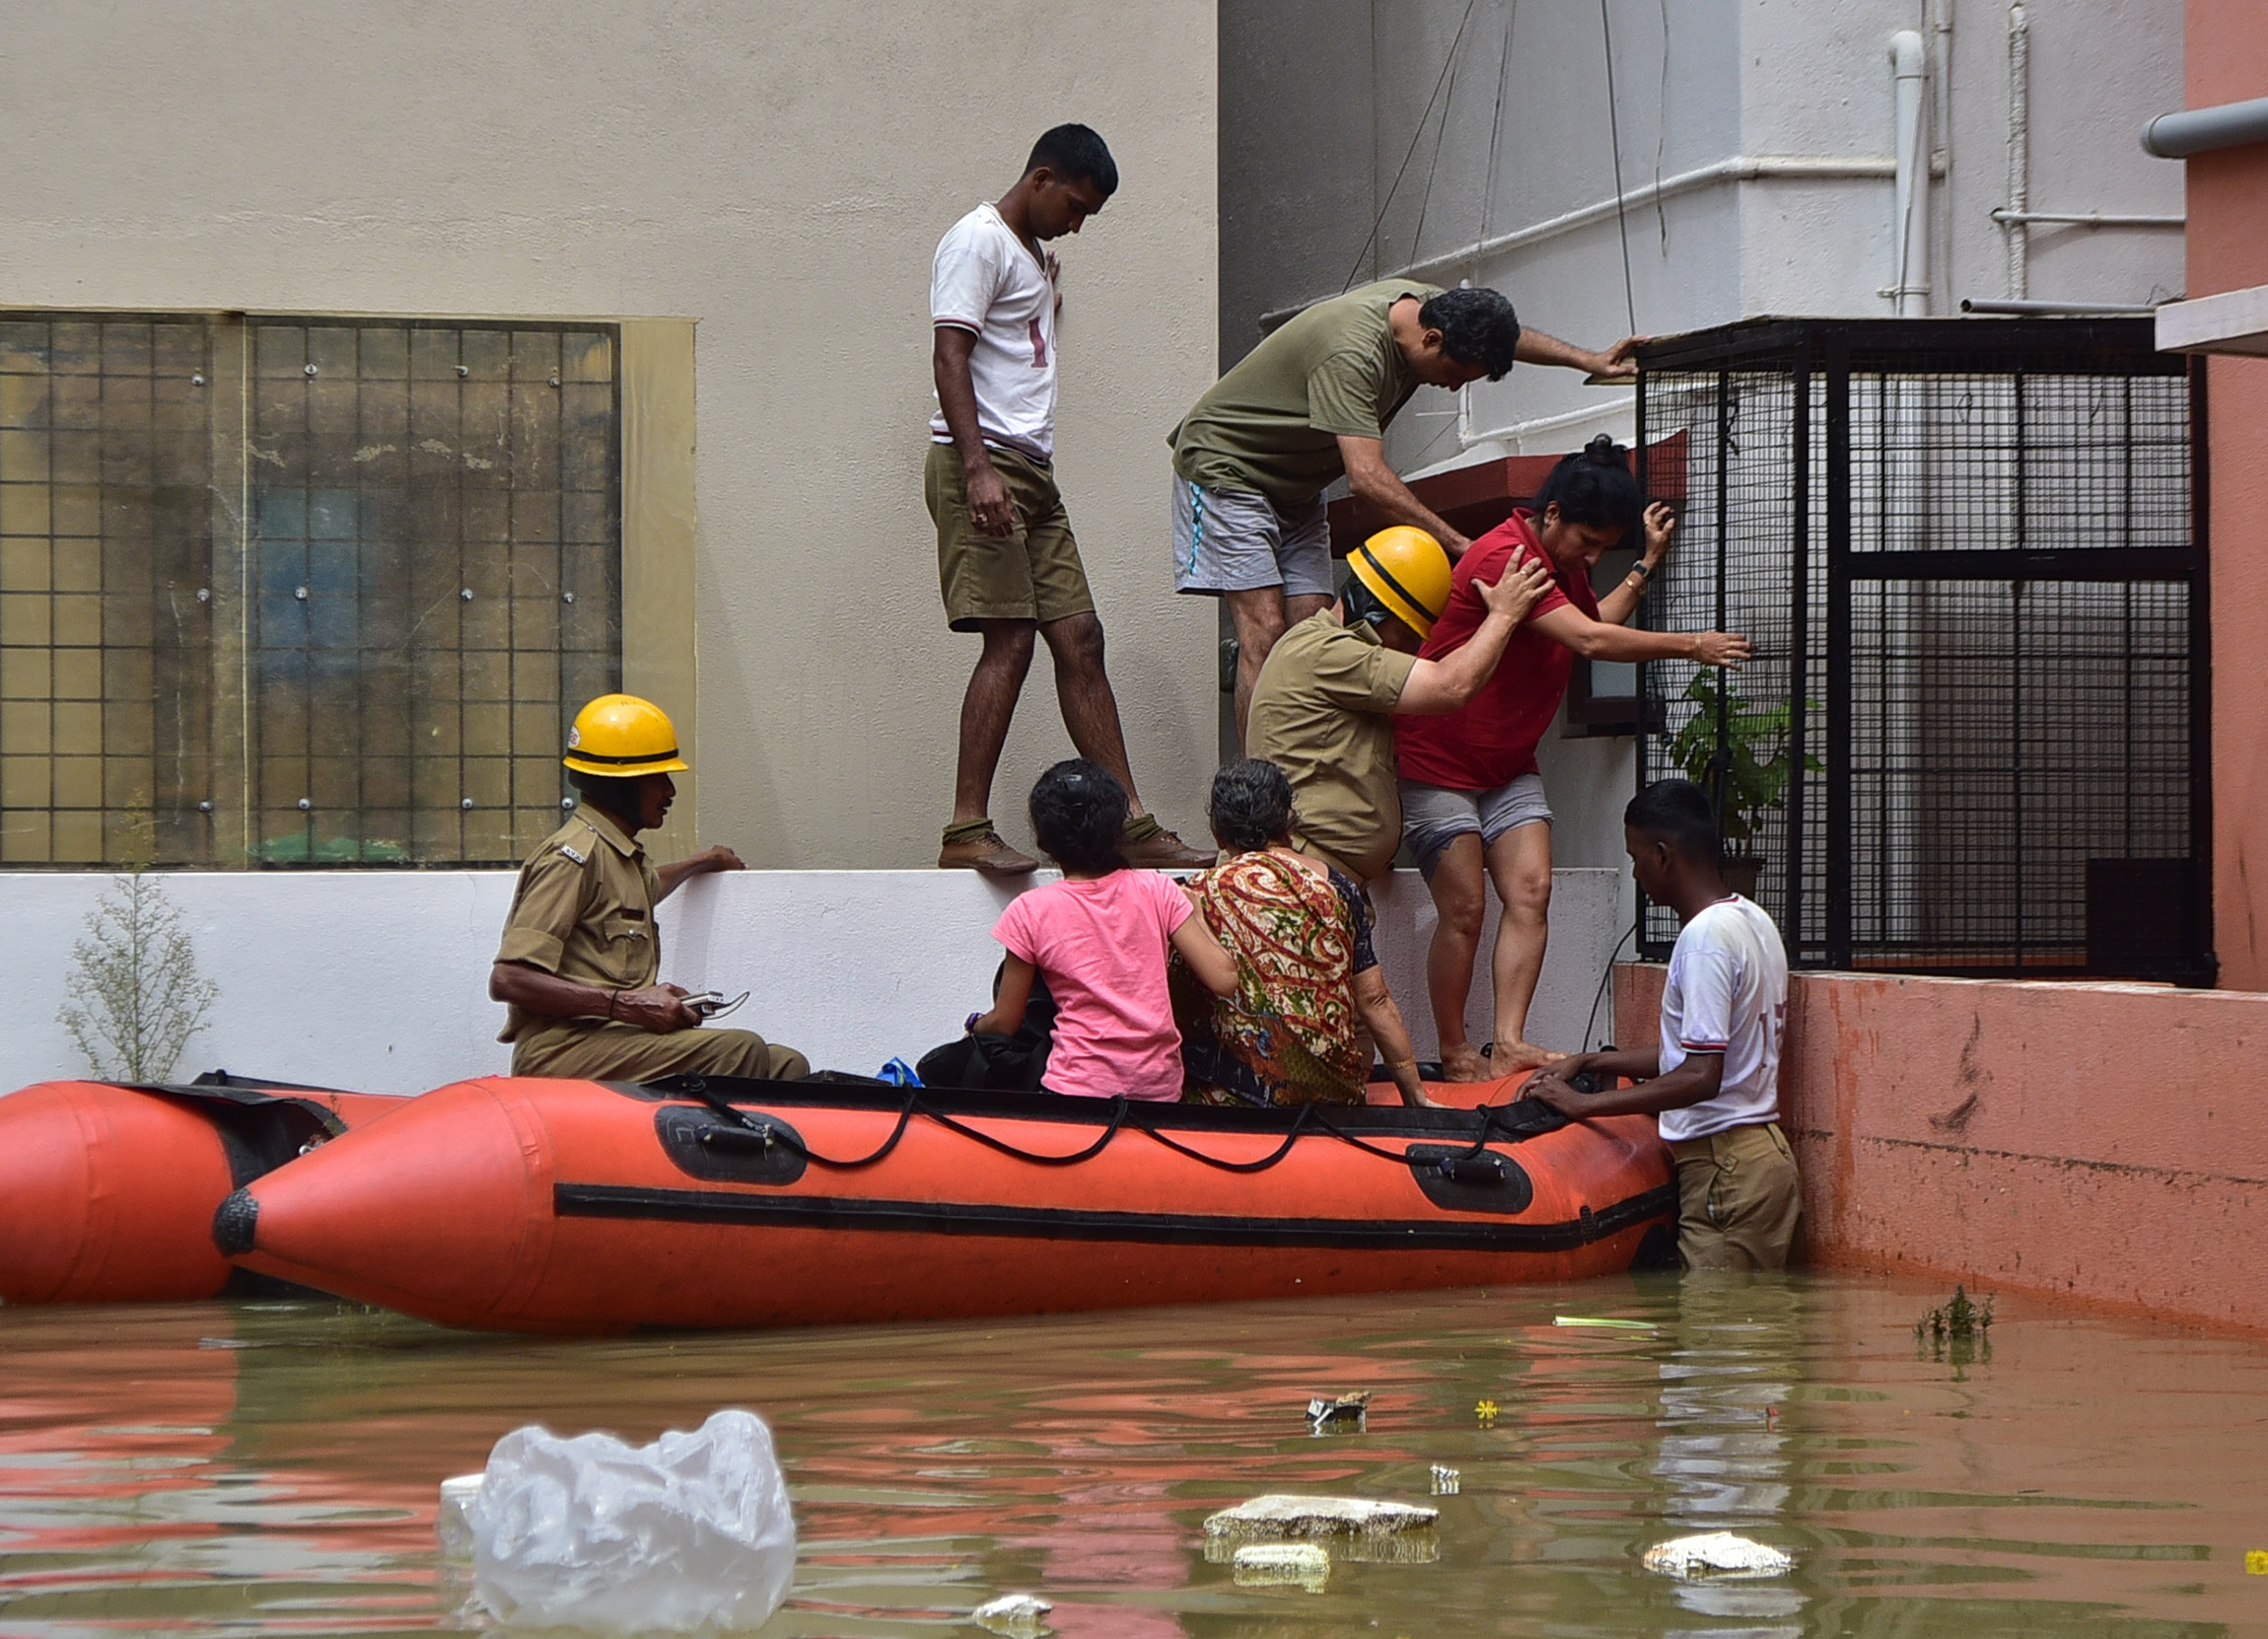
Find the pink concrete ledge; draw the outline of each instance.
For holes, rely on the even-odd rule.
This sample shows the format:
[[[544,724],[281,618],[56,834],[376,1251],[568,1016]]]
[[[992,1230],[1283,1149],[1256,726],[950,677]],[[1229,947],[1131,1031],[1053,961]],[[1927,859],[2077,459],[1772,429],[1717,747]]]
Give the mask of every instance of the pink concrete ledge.
[[[1805,1176],[1805,1259],[1813,1266],[1925,1274],[2202,1325],[2268,1331],[2268,994],[2111,983],[2057,983],[1802,973],[1793,976],[1781,1082],[1783,1118]],[[1663,967],[1624,963],[1615,972],[1616,1034],[1627,1045],[1655,1039]]]

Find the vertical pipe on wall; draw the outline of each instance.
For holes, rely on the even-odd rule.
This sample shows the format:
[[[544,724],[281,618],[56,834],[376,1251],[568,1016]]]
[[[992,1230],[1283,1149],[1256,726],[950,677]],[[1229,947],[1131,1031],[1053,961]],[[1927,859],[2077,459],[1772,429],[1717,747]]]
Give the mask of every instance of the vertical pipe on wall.
[[[1893,293],[1899,317],[1927,316],[1928,268],[1927,262],[1929,157],[1927,130],[1923,117],[1927,49],[1922,34],[1908,29],[1892,35],[1891,51],[1896,128],[1894,201],[1894,227],[1897,234]]]
[[[2008,294],[2011,299],[2025,299],[2027,291],[2028,227],[2021,217],[2028,209],[2028,27],[2024,5],[2020,2],[2010,7],[2008,26],[2009,103],[2008,125]]]

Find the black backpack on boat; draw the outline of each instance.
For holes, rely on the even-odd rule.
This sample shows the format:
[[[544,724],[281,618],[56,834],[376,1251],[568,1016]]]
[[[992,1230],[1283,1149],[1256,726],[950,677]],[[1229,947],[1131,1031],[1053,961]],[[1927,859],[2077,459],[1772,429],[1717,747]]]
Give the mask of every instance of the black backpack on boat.
[[[1013,1035],[967,1034],[924,1053],[915,1066],[924,1086],[1011,1092],[1036,1092],[1042,1089],[1057,1009],[1043,977],[1035,973],[1023,1024]],[[1006,966],[1004,962],[994,976],[995,997]]]

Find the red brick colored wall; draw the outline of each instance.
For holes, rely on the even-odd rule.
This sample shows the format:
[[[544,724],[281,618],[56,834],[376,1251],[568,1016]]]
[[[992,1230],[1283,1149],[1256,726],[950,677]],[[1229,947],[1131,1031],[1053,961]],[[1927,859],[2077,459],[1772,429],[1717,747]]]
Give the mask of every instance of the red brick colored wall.
[[[2208,395],[2214,677],[2215,939],[2225,986],[2268,991],[2268,682],[2258,659],[2268,651],[2268,358],[2217,357],[2209,362]],[[2186,295],[2193,298],[2268,282],[2268,143],[2196,156],[2187,162]],[[2268,96],[2268,6],[2260,0],[2190,0],[2185,9],[2186,103],[2197,108]]]
[[[1815,1266],[1924,1273],[1994,1290],[2022,1290],[2208,1325],[2268,1328],[2268,995],[2112,984],[2032,983],[1805,973],[1793,975],[1782,1076],[1783,1120],[1805,1173],[1805,1259]],[[1655,1039],[1663,967],[1625,963],[1615,976],[1616,1038],[1627,1045]]]

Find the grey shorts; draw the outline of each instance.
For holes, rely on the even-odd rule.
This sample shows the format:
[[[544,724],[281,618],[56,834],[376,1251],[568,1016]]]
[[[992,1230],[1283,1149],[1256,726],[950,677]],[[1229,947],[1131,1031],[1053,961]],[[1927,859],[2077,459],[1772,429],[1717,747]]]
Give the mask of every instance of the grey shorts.
[[[1320,496],[1304,516],[1286,519],[1263,496],[1245,491],[1205,488],[1173,474],[1173,540],[1175,591],[1203,595],[1279,588],[1285,596],[1335,595],[1326,511]]]
[[[1506,832],[1532,822],[1550,823],[1552,817],[1539,775],[1530,772],[1486,792],[1456,790],[1406,780],[1397,781],[1403,813],[1404,840],[1429,880],[1445,851],[1459,834],[1480,834],[1485,850]]]

